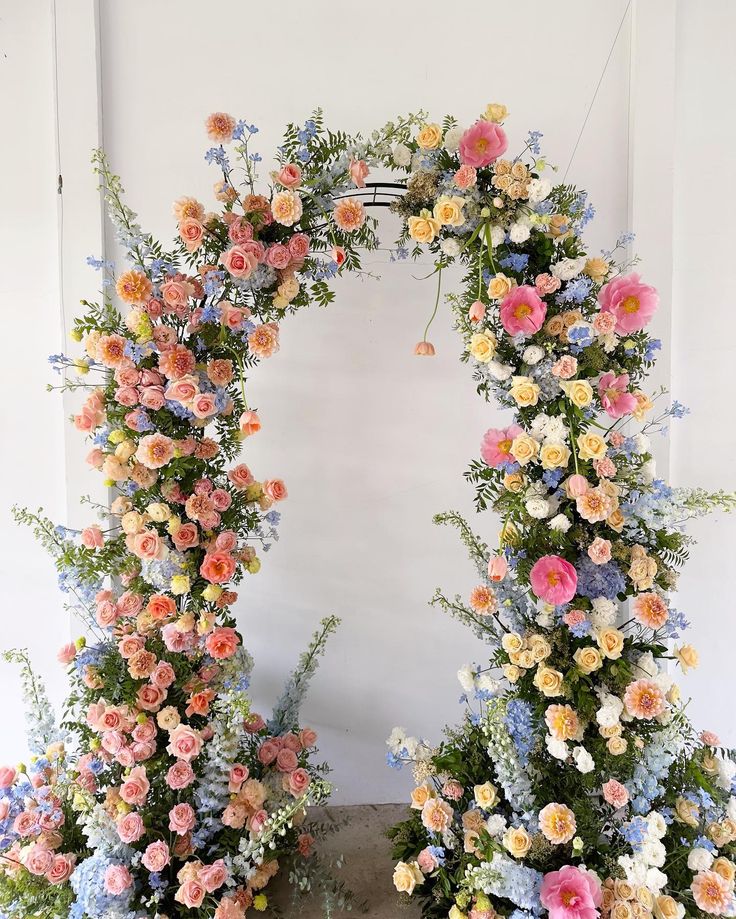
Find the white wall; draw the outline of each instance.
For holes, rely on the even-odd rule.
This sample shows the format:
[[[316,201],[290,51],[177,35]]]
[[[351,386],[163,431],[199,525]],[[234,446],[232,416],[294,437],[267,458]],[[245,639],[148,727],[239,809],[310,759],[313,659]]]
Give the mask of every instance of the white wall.
[[[278,543],[242,592],[238,617],[255,659],[254,697],[264,708],[274,697],[321,615],[334,612],[344,618],[306,704],[305,717],[322,733],[322,749],[333,764],[341,802],[402,800],[410,778],[383,767],[384,738],[396,721],[432,739],[460,716],[455,670],[485,650],[466,630],[425,604],[436,586],[466,593],[474,576],[455,534],[432,527],[431,514],[451,507],[470,512],[472,493],[461,477],[484,431],[503,417],[476,397],[469,372],[457,361],[458,347],[445,310],[433,331],[438,358],[422,361],[411,356],[432,300],[431,285],[411,278],[426,272],[378,253],[367,260],[382,280],[341,279],[332,308],[308,310],[284,324],[281,353],[258,369],[249,386],[265,425],[244,455],[259,475],[283,475],[290,489]],[[228,110],[260,125],[259,146],[266,162],[287,120],[302,120],[317,103],[324,106],[330,123],[350,130],[371,129],[396,113],[425,106],[437,119],[449,110],[468,121],[491,99],[508,103],[512,145],[520,142],[529,128],[543,130],[547,157],[564,170],[626,4],[624,0],[594,6],[581,0],[527,2],[520,41],[494,40],[502,5],[468,2],[457,20],[440,4],[374,2],[361,19],[336,14],[328,1],[257,6],[226,0],[212,4],[101,0],[100,39],[102,119],[105,146],[145,227],[167,238],[173,229],[171,202],[184,193],[208,200],[215,174],[203,161],[203,119],[212,109]],[[629,209],[629,22],[625,23],[568,178],[588,189],[599,213],[589,232],[593,247],[607,246],[627,224]],[[15,186],[16,225],[28,211],[27,195],[44,193],[33,214],[48,225],[50,253],[54,253],[53,145],[37,141],[49,112],[48,10],[36,0],[13,12],[13,32],[35,25],[15,59],[15,80],[30,85],[35,137],[2,148],[0,175],[14,174],[33,152],[50,183]],[[22,623],[37,639],[40,662],[52,657],[50,631],[64,620],[44,558],[13,530],[3,525],[0,558],[15,573],[21,548],[34,570],[31,612]],[[12,356],[38,396],[33,411],[63,450],[59,404],[42,393],[46,352],[59,350],[53,271],[43,296],[38,273],[31,291],[46,343]],[[702,148],[718,156],[724,126],[703,105],[697,68],[705,56],[717,57],[698,30],[680,28],[688,33],[678,100],[695,95],[699,128],[687,140],[697,145],[706,127],[712,134]],[[695,619],[704,605],[723,631],[697,636],[705,659],[725,634],[734,635],[716,586],[704,586],[713,547],[701,543],[683,584]],[[692,351],[690,334],[676,337],[676,395],[696,408],[689,389],[711,364],[709,353]],[[66,297],[68,305],[97,289],[98,277],[75,262]],[[82,192],[87,160],[76,154],[65,164],[74,203]],[[713,180],[697,201],[678,185],[676,231],[684,202],[711,211]],[[17,487],[17,500],[35,504],[40,486],[30,466]],[[71,465],[67,485],[71,497],[90,488],[84,471]],[[21,746],[16,723],[0,740],[0,759]],[[18,236],[0,250],[18,266],[28,247]],[[546,49],[562,49],[559,79],[550,76],[550,53],[534,54],[541,41]],[[704,469],[685,468],[675,461],[677,480],[702,482]],[[727,463],[717,455],[708,474],[728,485]],[[95,100],[86,98],[65,126],[90,117]],[[697,418],[691,417],[672,447],[684,451]],[[78,223],[78,235],[95,232],[92,205]],[[5,271],[25,297],[29,297],[27,274]],[[8,574],[2,592],[10,608],[18,600]],[[684,279],[677,275],[676,317],[682,313]],[[14,459],[2,451],[3,481],[8,482]],[[69,0],[63,10],[92,8],[92,0]],[[497,523],[485,515],[482,535],[493,538]],[[57,480],[56,509],[63,518],[62,479]],[[0,688],[6,697],[11,691],[6,672],[0,669]],[[397,226],[388,219],[382,237],[389,244]],[[667,267],[660,267],[654,284],[668,285]],[[4,365],[3,381],[14,379],[19,367]],[[721,291],[714,289],[707,301],[722,309]],[[10,421],[18,431],[28,427],[20,412]],[[641,209],[657,198],[638,191]],[[694,18],[694,2],[682,14]]]

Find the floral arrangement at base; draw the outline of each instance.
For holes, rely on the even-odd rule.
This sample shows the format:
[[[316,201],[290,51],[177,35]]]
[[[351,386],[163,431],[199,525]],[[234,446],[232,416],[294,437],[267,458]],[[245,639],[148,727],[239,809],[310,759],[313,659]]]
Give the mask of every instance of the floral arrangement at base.
[[[661,344],[646,331],[658,304],[658,293],[633,270],[624,235],[609,253],[589,254],[581,234],[594,212],[584,192],[551,182],[539,149],[540,134],[532,131],[519,155],[507,155],[506,107],[494,104],[469,128],[449,118],[404,136],[384,162],[406,177],[407,193],[394,207],[404,220],[401,246],[435,254],[437,280],[452,262],[465,268],[463,291],[448,297],[478,392],[515,413],[503,428],[487,430],[466,478],[475,486],[477,510],[493,509],[502,522],[494,544],[455,513],[439,515],[437,522],[457,527],[476,567],[478,580],[466,598],[435,593],[434,601],[490,644],[489,662],[465,665],[458,673],[466,715],[436,746],[395,729],[389,740],[389,764],[413,764],[415,782],[409,818],[392,829],[397,891],[420,902],[423,916],[433,919],[530,919],[547,914],[553,919],[672,919],[736,915],[736,762],[711,730],[697,732],[688,721],[672,667],[695,667],[698,652],[680,639],[688,624],[671,596],[691,541],[682,529],[688,519],[736,503],[731,495],[671,487],[656,474],[651,439],[686,412],[676,401],[662,407],[664,393],[647,391],[646,380]],[[416,353],[435,353],[426,333]]]
[[[0,909],[11,919],[35,916],[89,919],[190,916],[236,919],[271,908],[266,885],[285,865],[299,900],[313,888],[322,890],[328,910],[349,904],[349,897],[316,854],[307,808],[328,798],[327,767],[316,761],[316,734],[299,723],[300,704],[336,618],[324,620],[268,721],[252,710],[247,693],[252,662],[233,616],[239,582],[258,573],[262,553],[275,541],[286,487],[278,477],[258,478],[238,457],[243,441],[260,431],[262,419],[246,399],[246,372],[279,350],[279,321],[298,308],[333,299],[329,281],[340,272],[360,270],[359,249],[375,247],[374,222],[350,191],[365,185],[367,142],[325,129],[320,112],[302,126],[289,125],[268,187],[257,188],[258,153],[251,148],[257,128],[219,112],[207,118],[207,132],[213,144],[204,158],[220,168],[213,212],[190,196],[173,204],[179,232],[170,251],[141,229],[102,153],[93,158],[128,265],[116,274],[111,262],[89,258],[104,278],[101,303],[87,302],[71,336],[84,347],[81,357],[53,356],[52,364],[64,377],[59,390],[84,389],[87,398],[72,421],[92,442],[87,460],[113,494],[109,508],[83,499],[96,518],[80,531],[55,525],[41,514],[15,510],[54,558],[68,605],[81,619],[86,633],[58,653],[72,683],[62,722],[56,726],[40,683],[23,653],[18,654],[29,708],[31,759],[27,766],[0,768]]]

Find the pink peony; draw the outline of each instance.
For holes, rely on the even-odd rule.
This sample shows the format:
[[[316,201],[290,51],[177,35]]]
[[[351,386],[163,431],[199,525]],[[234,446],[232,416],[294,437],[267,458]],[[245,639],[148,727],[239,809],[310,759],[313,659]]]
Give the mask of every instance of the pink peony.
[[[125,892],[133,883],[133,879],[127,867],[119,864],[112,864],[107,867],[104,877],[104,885],[106,892],[114,896],[118,896]]]
[[[629,800],[629,794],[624,785],[614,779],[611,779],[602,785],[602,791],[604,800],[610,805],[617,809],[625,806]]]
[[[142,863],[149,871],[158,873],[169,864],[170,858],[169,848],[166,842],[159,840],[149,844],[146,849],[142,857]]]
[[[540,896],[542,905],[548,910],[550,919],[598,919],[599,913],[597,907],[601,904],[602,894],[599,882],[592,874],[577,867],[568,865],[560,870],[546,874],[543,879]]]
[[[500,318],[505,331],[510,335],[530,335],[540,330],[545,320],[547,309],[545,302],[538,295],[534,287],[523,285],[514,288],[505,296],[500,305]]]
[[[577,576],[575,568],[571,563],[556,555],[547,555],[540,558],[533,566],[530,573],[530,581],[532,589],[536,596],[548,603],[555,606],[563,605],[571,600],[575,595],[577,584]]]
[[[615,332],[626,334],[643,329],[652,317],[658,305],[658,294],[655,288],[642,283],[638,274],[631,274],[614,278],[602,287],[598,295],[598,301],[602,311],[612,313],[616,319]]]
[[[121,841],[127,844],[137,842],[144,835],[145,830],[142,818],[137,812],[130,812],[118,820],[117,825],[117,831]]]
[[[510,450],[514,438],[523,432],[521,427],[517,425],[512,425],[504,429],[489,429],[483,437],[480,450],[483,461],[491,467],[496,468],[515,462]]]
[[[618,376],[611,372],[607,372],[600,377],[598,384],[599,397],[603,408],[610,417],[617,419],[634,411],[638,404],[635,396],[628,391],[629,377],[626,372]]]
[[[171,808],[169,812],[169,829],[178,835],[183,836],[193,829],[196,821],[194,811],[190,804],[180,803]]]
[[[508,144],[505,132],[499,125],[481,119],[463,133],[459,143],[459,155],[461,164],[479,168],[486,167],[506,151]]]
[[[169,769],[166,776],[166,781],[169,787],[175,790],[180,790],[191,785],[195,778],[193,770],[188,762],[181,760],[173,764]]]

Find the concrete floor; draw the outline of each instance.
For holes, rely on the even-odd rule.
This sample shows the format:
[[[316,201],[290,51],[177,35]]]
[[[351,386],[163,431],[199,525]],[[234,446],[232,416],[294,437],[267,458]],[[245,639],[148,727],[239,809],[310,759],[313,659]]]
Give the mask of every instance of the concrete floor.
[[[340,912],[340,917],[369,917],[373,919],[415,919],[421,914],[414,906],[401,902],[392,884],[393,862],[391,857],[390,842],[385,836],[385,830],[405,817],[407,810],[406,805],[387,804],[329,807],[312,811],[318,819],[340,825],[340,829],[320,843],[320,851],[325,857],[343,854],[345,861],[344,867],[336,873],[355,894],[355,906],[351,912]],[[323,911],[319,896],[314,896],[312,902],[305,902],[303,911],[295,913],[291,908],[288,883],[284,877],[268,888],[286,916],[296,919],[323,919]]]

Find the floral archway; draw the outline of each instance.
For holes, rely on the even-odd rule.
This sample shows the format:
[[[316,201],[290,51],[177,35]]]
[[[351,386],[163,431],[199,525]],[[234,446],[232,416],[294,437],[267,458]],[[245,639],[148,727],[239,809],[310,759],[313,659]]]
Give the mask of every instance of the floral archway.
[[[731,764],[714,735],[692,733],[671,679],[658,664],[685,623],[667,599],[687,547],[681,520],[733,502],[728,495],[670,489],[655,476],[648,436],[682,411],[676,402],[657,412],[644,384],[658,345],[646,332],[658,295],[630,269],[623,238],[600,257],[588,254],[580,234],[594,213],[584,193],[547,179],[536,132],[513,159],[506,155],[505,106],[492,104],[471,127],[414,116],[400,119],[365,139],[327,130],[318,111],[304,126],[289,125],[268,183],[259,185],[253,126],[222,113],[209,116],[207,160],[219,167],[214,213],[190,196],[174,202],[178,236],[169,249],[142,231],[102,153],[94,157],[116,231],[131,264],[122,270],[95,261],[123,309],[104,293],[74,324],[82,356],[57,358],[64,388],[89,385],[90,393],[73,423],[93,440],[88,458],[116,496],[82,532],[72,532],[21,509],[17,513],[53,554],[70,603],[87,633],[60,653],[73,685],[63,725],[50,721],[41,685],[19,653],[34,721],[32,764],[0,773],[3,867],[0,903],[15,913],[82,917],[196,915],[232,919],[270,908],[266,886],[285,861],[299,890],[322,888],[332,905],[346,903],[346,894],[313,855],[307,808],[330,795],[314,732],[299,723],[299,705],[336,619],[324,619],[268,719],[251,710],[247,691],[251,662],[232,614],[238,585],[261,566],[260,552],[275,536],[286,485],[276,477],[259,478],[239,456],[245,440],[260,433],[262,420],[248,400],[247,374],[279,350],[279,324],[297,309],[333,301],[332,278],[360,268],[360,252],[376,246],[376,224],[365,208],[387,205],[404,220],[399,251],[435,256],[436,301],[416,354],[432,356],[429,328],[440,304],[442,271],[455,261],[466,269],[461,291],[447,295],[478,392],[515,411],[515,423],[486,433],[469,473],[480,511],[490,506],[503,517],[498,544],[492,550],[457,513],[437,518],[457,526],[477,565],[480,580],[467,601],[438,594],[434,600],[491,643],[491,663],[460,671],[469,712],[439,748],[394,731],[389,757],[393,766],[412,760],[417,778],[412,818],[394,830],[397,889],[420,898],[425,916],[489,919],[498,913],[570,915],[571,903],[612,914],[676,916],[683,901],[718,916],[733,902]],[[377,165],[399,171],[399,183],[367,183]],[[694,649],[681,644],[674,655],[684,668],[696,662]],[[618,605],[631,599],[633,618],[621,626]],[[720,861],[696,856],[708,838]],[[666,874],[662,857],[679,866]]]

